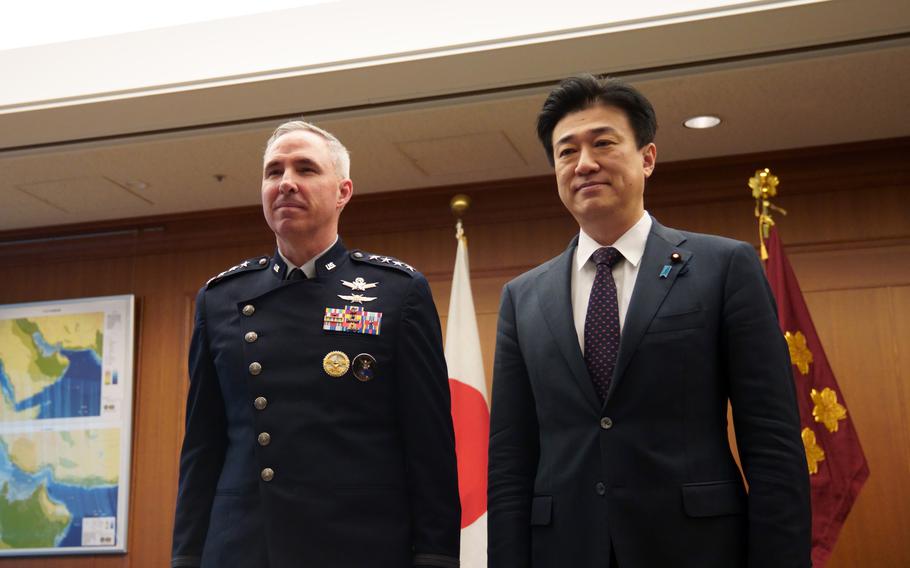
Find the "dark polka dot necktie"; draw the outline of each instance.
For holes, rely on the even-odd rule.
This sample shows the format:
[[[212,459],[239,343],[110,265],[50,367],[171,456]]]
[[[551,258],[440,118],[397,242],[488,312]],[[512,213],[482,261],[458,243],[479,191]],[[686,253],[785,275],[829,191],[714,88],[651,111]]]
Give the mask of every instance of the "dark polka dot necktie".
[[[593,253],[591,258],[596,265],[596,273],[589,299],[586,315],[584,331],[584,358],[596,391],[602,403],[606,399],[616,362],[620,341],[620,327],[616,285],[612,273],[612,267],[623,257],[617,249],[610,247],[601,247]]]

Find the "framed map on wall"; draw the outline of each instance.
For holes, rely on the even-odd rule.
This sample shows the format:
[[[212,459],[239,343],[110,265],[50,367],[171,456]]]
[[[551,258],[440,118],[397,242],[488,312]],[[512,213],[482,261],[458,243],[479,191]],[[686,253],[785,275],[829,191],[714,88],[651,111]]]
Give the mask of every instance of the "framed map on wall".
[[[126,552],[126,545],[132,414],[134,323],[134,296],[118,296],[0,306],[0,556]]]

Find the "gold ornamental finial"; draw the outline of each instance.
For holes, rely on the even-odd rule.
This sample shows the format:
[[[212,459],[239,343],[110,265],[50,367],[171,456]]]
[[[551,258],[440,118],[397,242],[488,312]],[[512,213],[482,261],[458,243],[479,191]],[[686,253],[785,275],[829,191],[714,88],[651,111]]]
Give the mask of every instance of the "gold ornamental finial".
[[[456,194],[450,201],[450,209],[457,219],[456,228],[456,239],[465,239],[461,216],[470,208],[471,200],[469,196],[465,194]]]
[[[772,174],[769,168],[756,171],[754,176],[749,179],[748,185],[752,192],[752,196],[756,199],[755,215],[759,221],[759,232],[761,260],[767,260],[768,256],[765,240],[769,237],[770,227],[775,224],[770,212],[772,210],[779,212],[783,215],[788,214],[785,210],[771,203],[770,198],[777,196],[778,177]]]
[[[756,171],[755,175],[749,179],[748,185],[752,190],[753,197],[757,199],[761,198],[774,197],[777,193],[777,187],[779,183],[778,177],[772,174],[769,168]]]
[[[456,194],[450,201],[450,208],[453,214],[458,218],[459,218],[470,208],[471,200],[469,196],[465,194]]]

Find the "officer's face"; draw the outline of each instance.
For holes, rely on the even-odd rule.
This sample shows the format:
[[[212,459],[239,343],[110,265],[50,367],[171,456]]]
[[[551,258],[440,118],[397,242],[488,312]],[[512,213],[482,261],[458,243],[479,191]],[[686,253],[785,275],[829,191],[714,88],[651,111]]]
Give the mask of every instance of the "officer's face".
[[[639,218],[643,211],[643,195],[645,180],[652,174],[656,161],[656,148],[653,142],[638,149],[633,130],[624,111],[612,106],[597,104],[567,115],[556,124],[553,132],[555,172],[560,199],[583,228],[601,223],[629,226]]]
[[[281,238],[312,238],[323,232],[337,232],[338,216],[352,194],[353,188],[351,180],[340,176],[337,172],[325,140],[317,134],[306,131],[293,131],[278,138],[265,153],[261,194],[264,216],[271,230]]]

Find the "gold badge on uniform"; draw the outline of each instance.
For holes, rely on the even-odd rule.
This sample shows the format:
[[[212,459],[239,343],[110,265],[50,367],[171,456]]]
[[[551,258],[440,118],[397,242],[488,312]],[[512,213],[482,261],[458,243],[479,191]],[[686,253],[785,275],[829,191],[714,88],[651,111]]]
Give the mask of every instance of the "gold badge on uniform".
[[[350,362],[348,356],[344,353],[340,351],[331,351],[323,358],[323,366],[324,370],[329,376],[337,378],[343,376],[348,370],[350,366]]]
[[[376,359],[371,355],[367,353],[361,353],[354,358],[352,365],[352,372],[355,378],[362,382],[367,382],[374,378]]]

